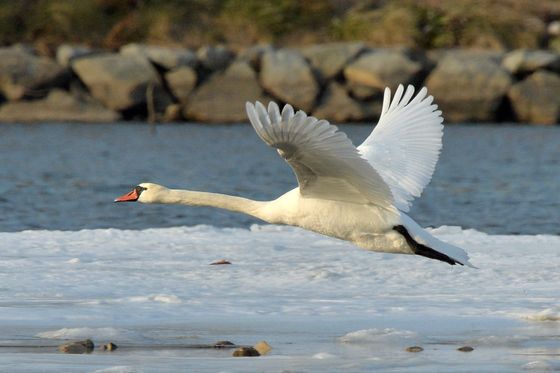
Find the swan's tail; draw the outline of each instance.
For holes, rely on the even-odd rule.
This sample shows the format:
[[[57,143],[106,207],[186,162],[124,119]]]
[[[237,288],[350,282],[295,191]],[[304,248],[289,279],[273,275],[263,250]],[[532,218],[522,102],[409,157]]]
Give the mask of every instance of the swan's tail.
[[[468,253],[459,247],[446,243],[433,236],[422,228],[413,220],[405,214],[401,212],[401,218],[403,225],[395,226],[393,229],[402,234],[415,254],[442,261],[452,265],[457,264],[477,268],[470,263]]]

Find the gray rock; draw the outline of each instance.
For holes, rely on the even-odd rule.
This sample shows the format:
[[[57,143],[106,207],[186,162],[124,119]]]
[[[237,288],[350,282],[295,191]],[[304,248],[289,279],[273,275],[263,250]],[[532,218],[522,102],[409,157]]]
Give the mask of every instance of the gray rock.
[[[556,124],[560,118],[560,77],[553,73],[545,71],[537,71],[524,80],[513,85],[509,91],[508,94],[512,107],[519,121],[538,124]]]
[[[373,109],[367,110],[368,106],[355,101],[351,98],[340,84],[332,81],[327,87],[322,97],[321,102],[313,112],[314,116],[321,119],[326,119],[335,123],[342,123],[354,121],[363,121],[374,116]]]
[[[96,51],[86,46],[78,45],[62,44],[57,48],[56,55],[56,60],[59,65],[66,67],[70,67],[71,62],[76,59],[82,57],[94,54]]]
[[[262,86],[272,94],[281,100],[305,111],[309,112],[313,109],[319,89],[318,84],[306,60],[298,53],[286,49],[266,52],[262,58],[262,64],[260,78]]]
[[[155,106],[165,108],[168,102],[168,98],[162,89],[159,77],[155,69],[146,58],[134,56],[126,56],[118,54],[105,54],[81,58],[72,63],[73,70],[85,84],[94,98],[101,102],[110,109],[122,111],[141,105],[145,105],[149,94],[149,86],[154,89],[153,96],[159,100]]]
[[[8,102],[0,107],[0,122],[113,122],[119,120],[120,116],[117,112],[107,109],[100,104],[92,100],[88,101],[81,100],[65,91],[58,89],[53,89],[46,98],[38,100],[26,101]]]
[[[461,53],[455,54],[448,53],[427,78],[426,83],[429,93],[436,98],[436,102],[444,113],[445,119],[451,122],[486,121],[495,121],[497,117],[496,113],[499,106],[512,83],[511,75],[493,59],[482,55]]]
[[[225,340],[223,340],[216,342],[214,345],[215,348],[230,348],[236,345],[233,342]]]
[[[245,102],[258,100],[265,102],[269,100],[263,93],[261,88],[258,83],[256,75],[247,62],[241,61],[237,61],[230,66],[226,71],[214,74],[210,79],[193,92],[189,99],[189,102],[183,111],[186,118],[207,122],[242,122],[246,121],[245,107]]]
[[[191,94],[195,87],[197,83],[197,75],[194,69],[189,67],[183,66],[172,70],[166,73],[164,77],[171,92],[177,100],[183,103],[186,103],[190,94]]]
[[[331,43],[315,45],[300,49],[300,52],[309,60],[311,64],[320,74],[323,79],[331,79],[340,73],[347,63],[365,48],[364,44],[359,42],[352,42],[348,43],[344,42],[338,43]]]
[[[367,86],[355,83],[349,82],[346,87],[351,94],[351,96],[356,98],[360,100],[368,100],[375,97],[382,97],[383,93],[383,90],[379,88]]]
[[[119,52],[124,55],[145,57],[155,64],[165,69],[170,70],[181,66],[185,66],[193,68],[198,65],[198,59],[195,53],[187,49],[175,48],[171,48],[147,45],[135,43],[133,43],[122,46]]]
[[[58,348],[60,352],[72,354],[81,354],[88,353],[92,352],[94,348],[94,343],[89,339],[81,341],[77,341],[65,343],[59,346]]]
[[[232,356],[237,357],[253,357],[260,356],[260,354],[255,348],[251,347],[241,347],[233,351],[233,352]]]
[[[30,53],[27,48],[19,47],[11,47],[9,48],[0,48],[0,92],[7,98],[11,100],[17,100],[27,97],[37,98],[45,96],[51,88],[61,86],[67,83],[70,77],[69,71],[48,58],[38,57]]]
[[[217,46],[205,46],[198,49],[196,54],[201,64],[207,69],[211,71],[215,71],[222,70],[228,67],[235,57],[235,54],[229,49],[224,46],[219,45]]]
[[[450,49],[436,49],[430,50],[426,52],[426,57],[430,62],[434,66],[435,66],[444,59],[448,56],[451,56],[460,59],[482,59],[482,58],[491,60],[493,62],[500,64],[503,59],[505,55],[504,53],[499,51],[470,49],[456,49],[452,48]]]
[[[515,50],[505,55],[501,65],[512,74],[525,74],[533,72],[540,69],[548,69],[556,71],[560,71],[560,54],[555,53],[543,50]]]
[[[423,69],[422,64],[411,59],[402,51],[396,50],[387,50],[383,49],[370,52],[362,55],[353,62],[346,66],[344,70],[344,76],[349,83],[376,88],[381,90],[388,86],[393,89],[400,84],[404,84],[415,83]]]
[[[261,69],[261,63],[262,57],[265,52],[273,51],[273,47],[269,44],[262,44],[260,45],[256,45],[248,48],[240,52],[237,57],[239,60],[243,60],[249,62],[253,68],[257,70],[257,71]]]

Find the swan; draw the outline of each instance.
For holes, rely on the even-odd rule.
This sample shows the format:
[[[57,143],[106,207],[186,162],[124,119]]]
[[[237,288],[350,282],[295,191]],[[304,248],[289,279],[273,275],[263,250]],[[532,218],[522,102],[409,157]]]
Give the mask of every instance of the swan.
[[[441,241],[422,228],[407,215],[413,198],[419,197],[432,176],[442,147],[443,117],[424,86],[414,97],[415,87],[399,85],[392,99],[390,88],[385,89],[380,120],[361,146],[355,147],[349,138],[335,126],[324,120],[319,120],[301,111],[296,111],[288,104],[281,110],[275,102],[270,102],[267,108],[259,102],[245,104],[248,117],[256,133],[265,143],[274,148],[293,170],[299,185],[273,201],[257,201],[235,196],[195,191],[171,189],[154,183],[140,183],[130,192],[115,199],[115,202],[130,202],[174,204],[197,206],[209,206],[247,214],[272,224],[292,225],[328,236],[348,241],[361,248],[371,251],[418,255],[448,263],[471,266],[468,255],[463,249]]]

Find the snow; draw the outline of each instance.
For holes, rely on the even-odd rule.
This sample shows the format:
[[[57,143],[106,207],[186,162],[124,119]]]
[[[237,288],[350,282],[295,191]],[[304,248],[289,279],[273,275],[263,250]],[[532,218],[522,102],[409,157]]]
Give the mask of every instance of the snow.
[[[446,226],[430,230],[436,237],[466,249],[477,269],[449,265],[421,257],[367,252],[347,243],[290,227],[255,225],[249,229],[202,226],[138,230],[29,231],[0,234],[0,366],[12,372],[42,371],[109,372],[173,372],[187,369],[200,372],[291,371],[481,371],[558,370],[560,315],[560,237],[549,235],[523,236],[501,236]],[[41,350],[9,348],[5,346],[55,346],[65,340],[91,338],[97,346],[111,341],[122,347],[113,353],[97,351],[90,355],[63,355],[53,349]],[[247,346],[264,339],[274,348],[268,356],[256,358],[231,358],[231,350],[188,349],[188,345],[209,344],[225,339]],[[423,353],[405,352],[407,346],[423,346]],[[475,348],[471,353],[458,352],[456,348],[467,345]],[[232,265],[209,265],[222,258]]]

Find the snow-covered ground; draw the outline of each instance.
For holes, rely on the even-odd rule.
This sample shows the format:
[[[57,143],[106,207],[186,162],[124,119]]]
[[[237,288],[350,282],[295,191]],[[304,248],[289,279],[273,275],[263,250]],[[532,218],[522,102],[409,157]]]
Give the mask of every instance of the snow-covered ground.
[[[19,372],[176,372],[329,371],[460,372],[531,371],[560,370],[560,236],[495,236],[455,227],[441,227],[431,231],[440,238],[467,249],[478,269],[466,268],[418,257],[367,252],[349,244],[290,227],[256,225],[247,230],[204,226],[139,230],[29,231],[0,234],[0,347],[0,371]],[[225,339],[247,346],[264,339],[274,348],[268,356],[255,358],[232,358],[230,350],[186,349],[186,345],[210,343]],[[109,354],[98,350],[88,355],[67,355],[56,352],[56,348],[5,347],[10,346],[56,346],[64,339],[91,338],[97,345],[113,341],[122,348]],[[410,354],[404,348],[415,345],[423,346],[424,352]],[[468,354],[455,350],[465,344],[475,348]],[[208,265],[219,259],[228,259],[233,265]]]

